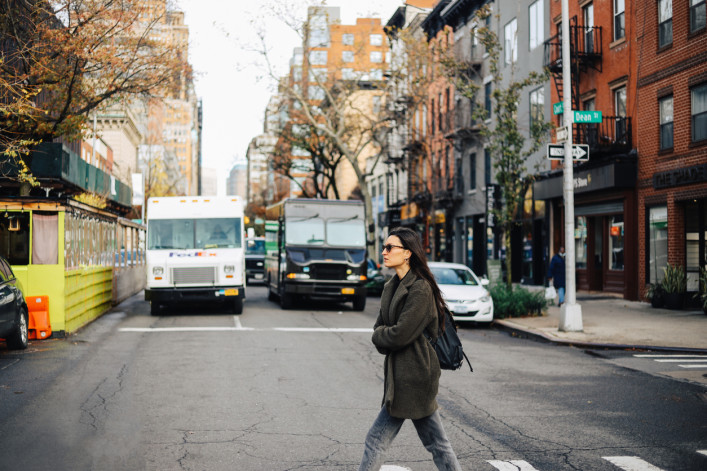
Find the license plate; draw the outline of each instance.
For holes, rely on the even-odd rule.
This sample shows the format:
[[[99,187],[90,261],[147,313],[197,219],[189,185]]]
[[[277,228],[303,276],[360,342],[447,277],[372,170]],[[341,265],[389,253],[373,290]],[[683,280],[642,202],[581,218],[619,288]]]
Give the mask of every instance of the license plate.
[[[259,274],[255,274],[255,279],[261,280],[262,278],[263,280],[263,274],[257,273]]]
[[[342,288],[341,293],[347,295],[351,295],[355,293],[355,289],[353,288]]]
[[[455,306],[453,310],[456,314],[466,314],[468,311],[468,306]]]
[[[224,295],[227,296],[238,296],[238,289],[228,289],[224,290]]]

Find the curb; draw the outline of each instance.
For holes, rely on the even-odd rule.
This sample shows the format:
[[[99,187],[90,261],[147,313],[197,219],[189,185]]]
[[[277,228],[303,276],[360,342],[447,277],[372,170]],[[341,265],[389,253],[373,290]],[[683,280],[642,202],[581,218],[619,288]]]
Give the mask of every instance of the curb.
[[[528,339],[545,343],[550,343],[562,346],[574,347],[590,349],[621,350],[647,350],[669,352],[707,354],[707,349],[687,347],[672,347],[645,345],[623,344],[575,341],[554,337],[532,329],[522,327],[516,324],[502,320],[494,320],[492,324],[495,328],[506,332],[515,337]]]

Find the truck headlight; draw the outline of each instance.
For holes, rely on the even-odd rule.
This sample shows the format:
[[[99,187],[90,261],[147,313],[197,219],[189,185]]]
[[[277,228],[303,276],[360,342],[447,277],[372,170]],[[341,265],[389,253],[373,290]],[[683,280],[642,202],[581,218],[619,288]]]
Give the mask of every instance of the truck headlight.
[[[310,275],[305,273],[289,273],[285,276],[289,279],[310,279]]]
[[[159,266],[156,266],[152,268],[153,275],[157,276],[161,276],[164,272],[164,268]]]
[[[234,265],[225,265],[224,268],[224,272],[228,274],[228,273],[232,273],[236,270],[235,269]]]
[[[347,276],[347,280],[350,281],[366,281],[367,279],[368,278],[364,275],[354,275],[352,274]]]

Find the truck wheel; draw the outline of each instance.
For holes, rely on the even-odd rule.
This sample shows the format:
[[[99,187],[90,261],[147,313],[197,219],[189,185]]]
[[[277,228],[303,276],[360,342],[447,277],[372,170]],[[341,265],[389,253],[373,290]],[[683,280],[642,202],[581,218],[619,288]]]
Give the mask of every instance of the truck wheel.
[[[233,312],[238,315],[242,314],[243,310],[243,305],[244,305],[242,297],[237,297],[233,302]]]
[[[160,304],[155,301],[151,301],[150,304],[150,314],[153,316],[159,316],[161,313],[161,308]]]
[[[6,338],[8,348],[17,350],[26,349],[28,346],[28,315],[26,310],[23,306],[19,312],[17,317],[15,330]]]
[[[283,290],[280,297],[280,304],[282,309],[286,310],[291,309],[294,305],[294,295],[292,294],[286,293],[283,288]]]
[[[366,303],[366,295],[365,293],[355,297],[353,301],[353,309],[356,311],[362,311],[365,309]]]

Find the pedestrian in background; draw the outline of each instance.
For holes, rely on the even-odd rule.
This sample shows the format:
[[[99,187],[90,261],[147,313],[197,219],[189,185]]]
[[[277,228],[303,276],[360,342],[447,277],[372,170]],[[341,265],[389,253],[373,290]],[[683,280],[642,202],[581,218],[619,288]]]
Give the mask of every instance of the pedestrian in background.
[[[564,303],[565,291],[565,276],[566,278],[565,269],[565,248],[561,246],[558,253],[555,254],[551,260],[548,276],[550,281],[552,281],[553,285],[557,290],[559,297],[558,307]]]
[[[384,392],[382,409],[366,436],[364,454],[358,471],[379,470],[383,462],[384,454],[400,430],[406,418],[411,419],[424,446],[432,455],[438,470],[461,471],[460,465],[443,428],[436,400],[441,372],[438,359],[433,347],[423,334],[426,329],[434,341],[438,336],[440,326],[444,327],[445,304],[438,286],[427,264],[419,234],[407,228],[397,228],[392,230],[383,247],[384,266],[395,269],[396,274],[386,284],[382,292],[380,313],[374,326],[372,341],[379,353],[385,355],[384,368]]]

